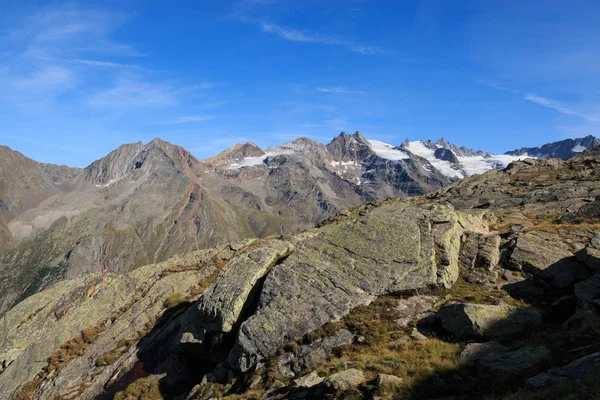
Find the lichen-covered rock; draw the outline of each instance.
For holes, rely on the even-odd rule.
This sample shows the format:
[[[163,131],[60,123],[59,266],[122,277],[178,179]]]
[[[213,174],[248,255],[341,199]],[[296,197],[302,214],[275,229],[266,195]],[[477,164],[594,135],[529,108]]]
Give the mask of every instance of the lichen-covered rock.
[[[365,379],[364,373],[357,369],[352,368],[334,374],[326,378],[323,382],[324,386],[337,392],[343,392],[356,387],[360,385]]]
[[[201,266],[213,257],[227,256],[224,247],[214,249],[196,252],[161,263],[140,268],[125,275],[92,275],[82,278],[60,282],[52,288],[29,297],[4,315],[0,320],[0,328],[4,334],[0,336],[0,360],[6,360],[7,367],[0,377],[0,398],[11,398],[21,386],[33,380],[42,369],[47,366],[49,357],[66,342],[81,335],[86,329],[85,347],[70,356],[60,368],[60,373],[46,380],[35,394],[37,400],[47,399],[68,394],[75,390],[79,399],[92,398],[101,393],[115,368],[111,365],[96,366],[96,361],[116,348],[121,340],[139,340],[138,334],[165,310],[163,301],[176,292],[183,296],[211,274],[216,268],[212,265]],[[118,354],[126,358],[129,354],[126,348]],[[80,356],[79,351],[85,351],[85,357]]]
[[[519,235],[513,252],[510,260],[513,265],[521,267],[528,267],[540,270],[544,270],[562,260],[566,258],[574,257],[568,246],[561,237],[557,234],[541,231],[532,231]]]
[[[316,371],[314,371],[309,374],[299,378],[293,381],[293,385],[297,387],[299,387],[310,388],[319,384],[325,379],[321,377],[320,377]]]
[[[237,321],[257,282],[273,267],[275,263],[290,252],[293,247],[291,243],[278,240],[273,240],[242,253],[231,259],[219,274],[213,285],[207,289],[198,305],[200,316],[200,324],[208,331],[230,332]],[[255,297],[259,293],[254,293]]]
[[[481,359],[478,364],[477,369],[479,373],[487,375],[493,380],[499,380],[497,381],[512,379],[521,380],[537,373],[551,360],[551,354],[550,350],[543,346],[537,347],[526,347],[510,352],[491,354]]]
[[[469,304],[453,304],[442,307],[436,314],[445,329],[459,338],[494,337],[500,337],[515,334],[535,327],[541,325],[542,321],[542,312],[534,308],[512,307],[505,304],[495,305]]]
[[[558,287],[565,288],[572,285],[577,281],[585,276],[585,272],[578,263],[568,244],[560,235],[543,231],[531,231],[519,235],[516,242],[515,247],[510,258],[510,264],[518,268],[522,268],[538,276],[548,280]]]
[[[245,372],[262,358],[271,356],[286,343],[297,340],[328,322],[342,318],[352,309],[360,305],[370,303],[376,296],[439,287],[448,288],[458,279],[458,256],[462,232],[456,212],[449,206],[417,207],[402,203],[392,203],[374,209],[365,215],[321,228],[315,236],[299,243],[286,260],[271,271],[266,277],[255,314],[241,325],[237,341],[229,357],[229,364]]]

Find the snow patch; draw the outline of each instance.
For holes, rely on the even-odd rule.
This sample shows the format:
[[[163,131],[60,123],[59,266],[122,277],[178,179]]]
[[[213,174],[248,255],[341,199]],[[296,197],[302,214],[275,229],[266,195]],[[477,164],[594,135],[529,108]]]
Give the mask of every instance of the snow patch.
[[[571,151],[575,153],[579,153],[584,151],[588,149],[584,146],[580,145],[577,145],[573,147]]]
[[[397,147],[384,142],[373,140],[368,140],[372,150],[380,157],[388,160],[392,160],[397,161],[410,158],[408,154],[401,150],[394,148]]]
[[[425,158],[436,169],[446,176],[452,178],[458,178],[460,179],[477,174],[482,174],[493,169],[502,169],[512,162],[521,160],[531,157],[526,154],[520,156],[500,155],[492,155],[488,157],[480,156],[457,156],[460,166],[458,166],[448,161],[437,159],[434,154],[436,149],[430,149],[421,141],[409,142],[407,146],[407,150],[418,156]],[[430,171],[427,167],[423,166],[425,170]],[[441,148],[437,144],[436,148]]]
[[[248,157],[244,158],[241,162],[231,164],[230,169],[240,169],[238,168],[257,166],[263,164],[266,158],[281,155],[287,155],[296,153],[293,149],[286,148],[271,147],[263,156],[252,157]]]
[[[461,179],[465,177],[465,174],[461,171],[454,168],[452,163],[444,160],[440,160],[436,158],[434,154],[435,150],[429,148],[421,141],[417,141],[413,142],[409,142],[406,149],[416,155],[426,159],[436,169],[442,173],[442,174],[451,178],[457,178]]]
[[[510,163],[528,158],[529,158],[527,154],[521,156],[501,155],[493,155],[487,158],[481,156],[465,157],[457,157],[467,176],[471,176],[477,174],[482,174],[492,169],[505,169]]]

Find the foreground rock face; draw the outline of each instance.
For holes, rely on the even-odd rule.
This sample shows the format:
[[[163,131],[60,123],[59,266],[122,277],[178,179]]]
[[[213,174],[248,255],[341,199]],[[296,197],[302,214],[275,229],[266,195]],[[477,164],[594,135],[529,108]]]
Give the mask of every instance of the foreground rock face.
[[[119,371],[118,364],[106,366],[96,365],[96,361],[105,354],[119,347],[119,342],[129,340],[136,342],[148,323],[152,324],[164,311],[163,300],[176,293],[184,297],[213,273],[216,267],[211,261],[230,258],[232,253],[227,245],[219,248],[197,252],[159,264],[144,267],[126,275],[93,275],[75,280],[64,281],[49,289],[26,299],[0,319],[0,362],[7,367],[0,375],[0,398],[8,399],[15,395],[23,384],[34,381],[39,373],[49,376],[52,370],[55,378],[40,386],[34,397],[38,399],[45,399],[74,392],[80,398],[90,398],[101,391],[105,382]],[[51,355],[64,344],[81,335],[85,331],[83,341],[72,342],[52,359]],[[90,381],[92,377],[96,377],[96,384],[85,388],[83,384]],[[102,383],[96,376],[99,371],[106,380]],[[118,358],[129,349],[125,346]],[[135,351],[129,356],[135,359]],[[84,351],[87,357],[80,357]]]
[[[260,359],[274,355],[278,348],[288,342],[297,340],[329,321],[340,319],[356,306],[369,303],[377,296],[389,293],[399,293],[438,287],[450,287],[458,277],[458,256],[462,231],[457,214],[449,207],[435,207],[428,209],[397,204],[376,208],[367,215],[357,219],[323,227],[316,236],[300,243],[288,258],[267,276],[260,297],[256,313],[241,325],[239,336],[229,358],[229,363],[244,372],[256,364]]]
[[[458,259],[463,228],[460,221],[465,219],[449,206],[419,207],[396,201],[365,212],[359,217],[336,223],[282,240],[272,239],[238,244],[201,252],[178,261],[141,268],[123,277],[100,277],[65,282],[56,288],[31,297],[10,312],[0,322],[6,332],[15,332],[2,338],[0,354],[8,366],[0,376],[0,388],[4,398],[14,394],[22,384],[36,380],[37,374],[47,366],[46,358],[56,349],[86,328],[98,324],[103,334],[89,343],[55,377],[44,372],[37,390],[42,399],[76,392],[80,398],[92,398],[107,382],[118,380],[120,368],[131,368],[140,359],[131,347],[115,345],[121,339],[135,342],[146,324],[160,317],[166,297],[177,292],[184,296],[216,270],[215,260],[223,260],[223,267],[197,303],[187,311],[171,329],[181,326],[177,341],[180,349],[201,358],[209,353],[215,362],[230,340],[235,342],[227,358],[230,366],[246,372],[261,360],[272,356],[285,344],[299,339],[329,322],[340,319],[357,306],[367,304],[380,295],[450,287],[458,277]],[[333,348],[353,342],[355,336],[346,330],[302,347],[291,355],[290,373],[297,374],[307,368],[314,368],[329,356]],[[46,335],[47,330],[55,336],[42,340],[36,333]],[[125,309],[123,315],[111,317],[111,311]],[[177,349],[169,346],[162,351],[177,354]],[[90,379],[94,382],[91,386],[80,386]],[[164,366],[177,364],[174,360]]]

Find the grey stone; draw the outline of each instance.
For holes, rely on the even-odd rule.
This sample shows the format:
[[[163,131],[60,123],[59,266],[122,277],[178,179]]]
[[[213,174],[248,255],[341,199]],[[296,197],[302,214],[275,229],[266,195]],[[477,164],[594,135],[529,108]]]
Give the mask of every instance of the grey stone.
[[[295,380],[294,379],[293,385],[297,387],[301,387],[310,388],[314,386],[319,385],[322,381],[323,383],[324,378],[320,377],[316,371],[314,371],[309,374],[301,377]]]
[[[477,367],[478,372],[487,375],[494,380],[522,379],[535,374],[541,370],[551,359],[551,352],[544,346],[538,347],[526,347],[510,352],[489,354],[480,360]]]
[[[349,345],[353,343],[354,339],[354,335],[349,331],[345,329],[341,329],[332,335],[318,340],[312,343],[298,347],[296,351],[287,353],[280,357],[277,364],[277,370],[280,375],[285,377],[292,378],[305,371],[316,368],[329,358],[335,349],[345,345]]]
[[[348,369],[343,371],[336,373],[326,378],[323,383],[327,388],[332,389],[337,392],[343,392],[356,387],[360,385],[365,379],[364,373],[357,369]]]
[[[431,314],[431,310],[437,299],[437,297],[431,296],[413,296],[408,298],[399,300],[396,307],[399,319],[396,321],[401,328],[407,328],[411,322],[423,319],[427,317]]]
[[[381,372],[377,377],[377,385],[379,389],[388,390],[393,390],[399,386],[403,383],[403,379],[394,375],[383,374]]]
[[[495,341],[483,343],[471,343],[467,345],[461,353],[459,359],[459,365],[468,367],[476,365],[481,359],[491,354],[495,354],[504,353],[508,351],[507,347]]]
[[[505,304],[495,305],[467,304],[453,304],[442,307],[436,314],[440,319],[444,328],[459,338],[490,337],[500,337],[519,333],[542,324],[542,312],[536,308],[511,307]]]

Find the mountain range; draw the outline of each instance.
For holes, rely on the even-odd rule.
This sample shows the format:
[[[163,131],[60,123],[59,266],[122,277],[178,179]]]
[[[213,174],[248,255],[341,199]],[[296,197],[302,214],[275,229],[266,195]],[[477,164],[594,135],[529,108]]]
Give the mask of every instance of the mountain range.
[[[182,148],[159,139],[146,143],[126,144],[82,169],[38,163],[6,147],[0,147],[0,291],[0,314],[27,297],[60,280],[77,278],[93,272],[124,273],[145,265],[166,260],[171,256],[246,238],[288,234],[315,226],[327,218],[357,205],[387,198],[422,195],[469,176],[504,167],[513,161],[531,156],[555,156],[567,158],[598,142],[593,137],[559,142],[532,149],[522,149],[500,155],[458,147],[443,139],[436,141],[406,141],[398,146],[368,139],[358,132],[350,135],[342,133],[326,145],[304,138],[263,150],[253,143],[239,144],[211,158],[201,161]]]
[[[116,240],[105,250],[109,267],[77,271],[87,253],[78,253],[78,262],[64,265],[70,276],[24,299],[0,316],[0,398],[14,400],[77,400],[344,399],[455,399],[468,400],[599,399],[600,390],[600,146],[565,161],[557,159],[526,159],[454,182],[427,195],[374,201],[341,211],[309,229],[284,235],[244,239],[182,254],[128,271],[127,263],[115,274],[112,255],[128,256]],[[267,181],[262,169],[293,174],[310,164],[282,168],[310,143],[305,141],[264,151],[251,144],[241,145],[204,164],[178,148],[158,141],[131,145],[72,177],[74,189],[39,203],[37,210],[75,192],[83,204],[93,203],[101,209],[73,214],[58,227],[48,229],[53,240],[36,242],[50,252],[70,233],[62,225],[78,230],[90,223],[105,230],[83,239],[92,253],[95,239],[123,235],[124,223],[134,224],[140,243],[153,238],[145,233],[168,228],[168,235],[143,251],[176,249],[189,233],[188,219],[230,204],[213,189],[184,186],[200,172],[206,175],[252,173],[250,180]],[[373,161],[366,148],[356,145],[359,135],[345,135],[329,146],[310,148],[316,160],[333,153],[322,169],[307,170],[304,181],[331,184],[336,181],[311,180],[311,173],[319,179],[332,162]],[[411,154],[375,143],[376,152]],[[161,188],[165,199],[150,191]],[[121,245],[136,250],[134,241]],[[155,212],[157,221],[143,219]],[[293,202],[289,215],[301,206]],[[293,178],[276,182],[297,184]]]

